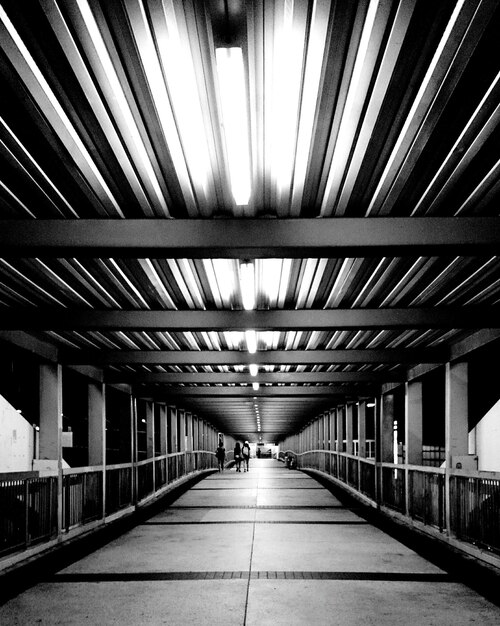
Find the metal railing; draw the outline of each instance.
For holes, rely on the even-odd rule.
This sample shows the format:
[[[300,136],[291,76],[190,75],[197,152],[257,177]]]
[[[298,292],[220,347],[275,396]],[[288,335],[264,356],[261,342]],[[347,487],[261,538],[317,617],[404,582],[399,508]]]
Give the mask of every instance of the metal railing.
[[[387,463],[377,463],[372,459],[361,458],[349,454],[323,450],[313,450],[300,453],[288,450],[282,453],[282,459],[291,454],[296,458],[298,469],[313,469],[330,476],[363,495],[375,504],[396,512],[433,529],[439,533],[446,534],[460,541],[469,543],[500,556],[500,473],[486,472],[467,472],[434,467]],[[450,522],[447,528],[446,494],[448,483],[449,489]]]
[[[0,557],[24,550],[34,544],[62,537],[74,529],[96,521],[106,522],[106,518],[143,501],[164,490],[173,483],[193,473],[216,468],[217,462],[214,453],[206,451],[187,451],[157,457],[135,463],[63,469],[61,476],[55,475],[40,477],[33,472],[0,475]],[[58,494],[59,484],[62,490],[61,527],[58,531]]]
[[[417,520],[426,525],[433,526],[442,532],[446,525],[445,496],[445,469],[435,469],[431,471],[421,468],[409,469],[408,476],[409,483],[408,488],[409,497],[408,508],[408,514],[412,519]]]
[[[106,467],[105,479],[106,485],[105,514],[108,516],[121,510],[133,504],[132,475],[132,466],[129,464],[119,464]]]
[[[70,470],[63,470],[63,518],[62,525],[63,529],[67,531],[72,528],[103,517],[103,475],[102,470],[98,470],[94,468],[79,468]]]
[[[450,481],[450,521],[451,529],[455,536],[462,540],[492,551],[500,555],[500,476],[495,478],[457,475],[452,475]]]
[[[57,493],[58,489],[56,477],[36,477],[28,473],[23,474],[0,476],[0,555],[6,554],[42,541],[48,540],[57,534]]]

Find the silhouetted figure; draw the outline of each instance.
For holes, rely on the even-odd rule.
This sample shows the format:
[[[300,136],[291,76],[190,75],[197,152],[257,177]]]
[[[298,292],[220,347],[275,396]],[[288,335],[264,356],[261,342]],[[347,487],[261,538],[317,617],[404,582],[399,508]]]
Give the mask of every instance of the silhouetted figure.
[[[220,441],[216,451],[216,455],[218,462],[218,469],[221,473],[224,469],[224,463],[226,455],[225,453],[225,449]]]
[[[236,472],[241,472],[241,468],[242,454],[241,445],[239,441],[237,441],[234,448],[234,457]]]
[[[250,449],[249,442],[245,441],[242,448],[242,458],[244,467],[244,471],[248,471],[249,469]]]

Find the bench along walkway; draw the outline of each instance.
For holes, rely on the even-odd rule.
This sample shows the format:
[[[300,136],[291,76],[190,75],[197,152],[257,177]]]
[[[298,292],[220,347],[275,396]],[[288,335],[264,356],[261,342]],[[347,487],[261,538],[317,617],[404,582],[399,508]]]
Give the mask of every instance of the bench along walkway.
[[[283,624],[427,625],[500,624],[500,608],[456,580],[452,576],[360,517],[353,508],[348,508],[313,479],[274,460],[252,459],[248,474],[229,470],[209,476],[176,500],[171,506],[105,545],[0,606],[0,625],[16,624],[98,624],[241,625]]]

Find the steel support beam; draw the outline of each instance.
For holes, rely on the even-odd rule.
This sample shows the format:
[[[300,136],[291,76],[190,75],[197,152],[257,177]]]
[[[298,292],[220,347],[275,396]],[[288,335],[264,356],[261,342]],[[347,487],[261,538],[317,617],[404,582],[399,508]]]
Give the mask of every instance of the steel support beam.
[[[494,254],[500,253],[500,217],[459,217],[381,217],[359,218],[285,219],[168,220],[158,219],[0,220],[0,247],[3,256],[17,257],[38,256],[144,257],[171,258],[263,258],[284,257],[288,258],[365,256],[411,256]]]
[[[179,332],[188,331],[243,331],[247,329],[264,330],[344,330],[355,329],[458,328],[500,328],[500,307],[470,307],[410,308],[305,310],[239,311],[170,311],[135,310],[131,311],[109,310],[65,310],[41,308],[32,309],[5,309],[0,312],[0,330],[116,330],[163,331]]]
[[[313,387],[301,386],[279,387],[261,387],[256,391],[251,386],[245,387],[190,387],[174,386],[167,388],[145,388],[135,387],[134,391],[141,397],[151,396],[159,400],[163,397],[167,399],[173,397],[213,397],[217,398],[232,397],[248,398],[257,397],[289,398],[304,397],[346,397],[359,397],[373,394],[376,388],[365,385],[357,387],[352,385],[323,385]]]
[[[443,349],[430,348],[424,349],[309,350],[279,350],[257,351],[254,355],[241,351],[210,351],[116,350],[67,350],[60,352],[61,361],[65,364],[97,364],[102,365],[115,364],[132,365],[136,364],[165,365],[243,365],[253,363],[264,365],[286,365],[299,364],[306,365],[368,363],[409,364],[432,363],[444,363],[449,360],[448,351]]]
[[[252,384],[252,382],[280,384],[303,383],[350,383],[354,382],[373,383],[402,382],[406,380],[403,373],[388,371],[384,373],[362,372],[293,372],[259,373],[255,378],[248,373],[219,372],[215,373],[142,373],[120,372],[109,372],[105,378],[107,383],[121,383],[125,382],[130,384],[145,383],[190,384]]]

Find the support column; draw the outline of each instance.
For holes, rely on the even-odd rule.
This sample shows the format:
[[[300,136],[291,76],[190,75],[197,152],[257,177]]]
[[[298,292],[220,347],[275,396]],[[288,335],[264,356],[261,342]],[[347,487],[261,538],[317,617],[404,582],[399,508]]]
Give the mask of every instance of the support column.
[[[383,501],[383,463],[394,463],[393,433],[394,431],[395,403],[393,394],[384,394],[377,403],[376,428],[375,438],[376,462],[376,479],[377,501],[380,505]]]
[[[411,465],[422,465],[423,414],[422,395],[422,382],[408,382],[405,386],[405,438],[406,446],[405,463]]]
[[[88,452],[89,457],[88,461],[90,466],[99,465],[105,465],[105,458],[106,446],[105,435],[106,431],[105,422],[105,392],[103,384],[91,382],[88,386]]]
[[[445,415],[445,440],[447,467],[452,467],[452,458],[455,456],[468,455],[468,364],[464,362],[453,364],[448,363],[446,366]]]
[[[155,435],[154,412],[154,406],[153,402],[146,401],[145,405],[146,419],[146,458],[151,460],[152,466],[152,489],[154,494],[156,489],[155,462],[154,460],[155,456]]]
[[[185,423],[185,413],[183,409],[178,409],[178,438],[179,452],[185,452],[186,448]]]
[[[159,425],[160,447],[160,456],[166,456],[168,450],[167,446],[168,436],[168,413],[166,405],[162,404],[159,407],[159,418],[160,422]],[[168,484],[168,461],[169,460],[165,459],[165,484]]]
[[[42,364],[40,368],[40,394],[39,398],[40,420],[39,458],[42,466],[44,461],[51,461],[48,465],[57,472],[57,534],[61,534],[63,521],[63,486],[62,463],[62,366],[57,364]]]
[[[154,458],[155,454],[155,439],[154,416],[154,408],[152,402],[145,402],[146,426],[146,458],[150,459]]]
[[[198,449],[199,451],[199,430],[198,432],[199,422],[197,415],[193,415],[193,450],[197,451]]]
[[[336,409],[331,408],[329,412],[330,420],[330,449],[335,452],[337,448],[336,443],[337,434],[336,425]]]
[[[193,451],[193,418],[191,412],[186,412],[185,417],[186,441],[186,451]]]
[[[135,396],[131,395],[130,398],[130,419],[131,437],[130,436],[131,447],[132,483],[133,504],[137,504],[138,500],[138,469],[137,465],[138,459],[138,431],[137,408],[137,400]]]
[[[171,449],[172,453],[178,452],[177,429],[177,411],[176,407],[171,406],[173,407],[169,407],[169,429],[170,433]]]
[[[346,452],[349,454],[353,454],[353,403],[347,405],[345,410],[346,414]]]
[[[342,407],[337,407],[336,412],[337,436],[337,452],[342,453],[344,450],[344,442],[343,444],[344,437],[344,411],[345,409],[343,405]]]
[[[88,462],[90,466],[102,466],[102,517],[105,518],[106,504],[106,429],[105,406],[105,386],[101,383],[90,382],[88,386]]]
[[[379,450],[379,457],[377,460],[382,463],[394,463],[394,429],[395,409],[394,394],[386,394],[382,396],[381,409],[379,416],[379,441],[377,442],[376,449]]]
[[[359,458],[366,458],[366,400],[359,401],[358,412],[358,454]]]
[[[163,456],[167,454],[167,439],[168,435],[167,418],[167,407],[163,404],[159,404],[159,421],[160,451],[160,455]]]
[[[412,497],[410,479],[410,471],[407,465],[422,465],[423,412],[422,397],[422,382],[407,382],[405,386],[405,459],[405,492],[406,510],[409,514],[412,509]]]
[[[468,364],[464,362],[446,364],[445,383],[445,437],[446,471],[445,492],[446,526],[449,534],[451,534],[452,505],[451,498],[451,479],[450,471],[454,466],[453,461],[454,457],[468,455]]]

